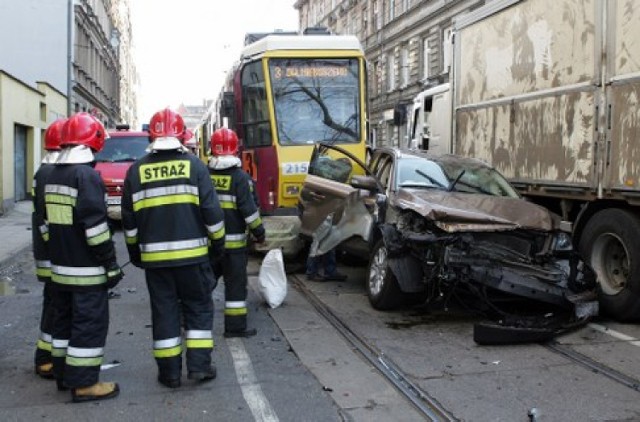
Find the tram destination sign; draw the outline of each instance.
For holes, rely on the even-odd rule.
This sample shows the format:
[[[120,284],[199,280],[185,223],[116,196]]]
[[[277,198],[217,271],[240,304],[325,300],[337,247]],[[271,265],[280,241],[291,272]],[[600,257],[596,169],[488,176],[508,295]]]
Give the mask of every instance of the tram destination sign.
[[[315,64],[308,66],[301,65],[283,66],[278,66],[274,67],[274,76],[276,79],[301,77],[312,78],[326,78],[345,77],[349,75],[349,68],[348,64],[341,66],[336,65],[324,66]]]

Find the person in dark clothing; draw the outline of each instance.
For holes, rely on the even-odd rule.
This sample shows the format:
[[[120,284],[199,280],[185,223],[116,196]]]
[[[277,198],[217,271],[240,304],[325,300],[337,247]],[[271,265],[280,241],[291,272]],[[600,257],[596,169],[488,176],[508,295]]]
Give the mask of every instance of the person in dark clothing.
[[[225,286],[225,326],[224,337],[249,337],[256,334],[256,329],[247,327],[247,306],[246,302],[248,278],[247,273],[247,229],[251,231],[257,243],[264,243],[265,233],[253,188],[253,183],[250,177],[241,167],[240,159],[236,156],[238,149],[238,137],[231,129],[221,128],[214,132],[210,140],[211,156],[209,163],[209,171],[223,209],[226,229],[224,262],[214,259],[212,265],[216,268],[221,268]]]
[[[158,381],[171,389],[181,386],[182,349],[186,347],[186,364],[189,380],[206,381],[216,378],[217,372],[211,356],[214,344],[212,332],[214,311],[212,293],[216,282],[208,256],[222,256],[225,230],[223,214],[205,164],[183,146],[185,127],[182,117],[168,108],[153,114],[149,127],[151,140],[150,153],[139,159],[130,167],[125,178],[122,206],[123,229],[131,263],[145,270],[146,283],[150,294],[153,334],[153,352],[158,368]],[[184,342],[181,330],[181,320],[184,325]]]
[[[347,275],[337,272],[337,262],[335,249],[331,249],[326,253],[322,255],[313,257],[309,256],[307,259],[306,268],[306,279],[314,281],[346,281]],[[320,273],[323,269],[323,274]]]
[[[59,155],[63,126],[67,119],[60,118],[49,125],[44,135],[44,146],[46,151],[39,168],[34,175],[32,191],[33,204],[32,221],[32,236],[33,252],[36,268],[36,275],[38,280],[44,283],[42,309],[40,323],[40,333],[36,348],[34,359],[36,374],[45,379],[54,379],[51,351],[51,317],[49,313],[51,298],[51,263],[47,247],[48,229],[45,218],[44,188],[46,180],[57,160]]]
[[[71,387],[72,401],[79,402],[112,398],[119,394],[119,384],[111,382],[99,382],[100,367],[103,359],[109,320],[109,313],[107,292],[122,279],[123,273],[117,263],[115,249],[107,222],[106,189],[100,176],[93,167],[95,154],[103,148],[106,135],[105,129],[97,119],[88,113],[79,113],[70,117],[64,125],[62,131],[61,151],[57,162],[47,178],[44,190],[45,217],[48,227],[48,247],[51,264],[51,300],[50,309],[52,332],[52,357],[54,374],[60,391]]]

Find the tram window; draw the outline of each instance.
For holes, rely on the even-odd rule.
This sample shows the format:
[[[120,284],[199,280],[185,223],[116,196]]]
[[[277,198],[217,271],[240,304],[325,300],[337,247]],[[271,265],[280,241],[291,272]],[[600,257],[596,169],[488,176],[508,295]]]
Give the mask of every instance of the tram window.
[[[247,65],[242,71],[243,124],[245,137],[244,143],[248,148],[271,145],[271,139],[266,91],[263,71],[261,62],[257,61]]]
[[[269,69],[279,143],[283,145],[308,145],[319,141],[345,143],[358,143],[360,138],[360,93],[358,73],[359,62],[355,59],[301,58],[271,58],[269,62]]]

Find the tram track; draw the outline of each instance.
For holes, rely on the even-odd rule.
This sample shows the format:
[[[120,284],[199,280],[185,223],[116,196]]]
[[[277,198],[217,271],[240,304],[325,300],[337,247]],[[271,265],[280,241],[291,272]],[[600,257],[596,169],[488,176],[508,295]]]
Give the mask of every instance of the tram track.
[[[402,371],[396,363],[375,345],[362,336],[351,327],[348,321],[339,315],[306,283],[302,277],[295,274],[289,274],[289,279],[291,283],[306,301],[313,306],[314,310],[324,318],[356,353],[368,363],[374,366],[379,374],[385,377],[394,387],[422,416],[424,420],[437,421],[453,421],[458,420],[453,411],[446,408]],[[579,351],[570,344],[565,344],[555,340],[538,344],[544,350],[560,356],[574,364],[577,368],[585,370],[599,378],[611,381],[636,393],[640,391],[640,379],[622,368],[617,369],[605,361],[588,355]],[[640,346],[640,339],[619,333],[614,333],[617,339],[635,346]],[[609,332],[605,327],[601,328],[597,331]],[[535,348],[535,343],[530,345]]]
[[[326,305],[295,275],[289,275],[289,278],[304,297],[325,320],[334,327],[339,334],[367,361],[377,369],[397,390],[404,397],[424,416],[426,420],[441,422],[458,420],[454,415],[440,404],[437,400],[421,389],[406,376],[392,360],[383,353],[377,350],[363,338],[355,332],[337,315]]]
[[[603,376],[635,391],[640,392],[640,380],[625,374],[607,365],[597,361],[581,353],[566,345],[561,344],[555,341],[542,344],[542,346],[554,353],[558,354],[587,369],[595,373]]]

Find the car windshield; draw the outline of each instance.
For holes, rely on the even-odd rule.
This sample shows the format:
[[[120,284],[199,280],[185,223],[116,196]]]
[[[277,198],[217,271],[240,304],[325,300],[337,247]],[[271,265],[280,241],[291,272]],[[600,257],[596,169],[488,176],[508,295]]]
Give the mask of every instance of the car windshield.
[[[96,154],[96,161],[101,162],[123,162],[134,161],[146,154],[146,149],[149,145],[149,138],[144,136],[135,137],[111,137],[106,139],[104,147],[100,152]]]
[[[399,159],[396,176],[396,187],[424,188],[449,190],[458,192],[479,193],[495,196],[501,196],[519,198],[518,194],[502,175],[493,168],[465,161],[438,161],[417,157],[405,157]]]

